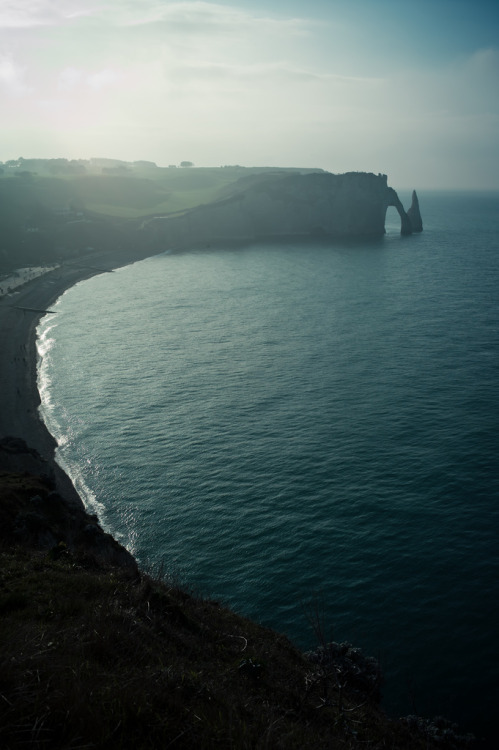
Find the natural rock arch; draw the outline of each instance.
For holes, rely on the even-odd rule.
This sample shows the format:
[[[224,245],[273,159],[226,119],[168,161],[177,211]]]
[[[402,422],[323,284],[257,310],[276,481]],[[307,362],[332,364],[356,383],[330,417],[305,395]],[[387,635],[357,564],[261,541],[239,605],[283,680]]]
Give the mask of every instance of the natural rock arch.
[[[387,187],[387,200],[385,212],[386,217],[386,209],[390,206],[395,207],[398,212],[401,219],[401,235],[409,235],[415,232],[421,232],[423,228],[421,214],[420,214],[418,198],[415,189],[412,194],[412,201],[411,206],[407,212],[405,210],[396,192],[393,188]]]
[[[387,190],[387,200],[385,210],[385,216],[386,214],[386,209],[390,206],[395,207],[399,214],[401,221],[401,235],[410,235],[413,231],[411,221],[402,204],[395,190],[389,187]]]

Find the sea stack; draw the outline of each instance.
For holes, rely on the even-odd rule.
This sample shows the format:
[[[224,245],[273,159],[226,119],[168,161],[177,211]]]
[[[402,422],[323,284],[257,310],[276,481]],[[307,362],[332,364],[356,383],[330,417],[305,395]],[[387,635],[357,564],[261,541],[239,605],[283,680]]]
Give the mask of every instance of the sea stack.
[[[421,232],[423,229],[422,218],[420,213],[419,204],[418,198],[415,190],[413,190],[412,197],[412,202],[410,207],[407,212],[407,214],[411,223],[413,232]]]

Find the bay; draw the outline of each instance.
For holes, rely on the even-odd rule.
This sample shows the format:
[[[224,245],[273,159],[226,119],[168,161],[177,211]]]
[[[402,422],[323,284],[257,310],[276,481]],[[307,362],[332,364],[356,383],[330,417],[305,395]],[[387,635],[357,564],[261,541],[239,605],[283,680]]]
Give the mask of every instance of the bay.
[[[498,481],[497,476],[499,289],[499,196],[493,193],[421,193],[424,233],[401,238],[397,214],[388,212],[386,236],[378,241],[340,242],[293,240],[165,254],[84,282],[65,293],[57,304],[58,315],[45,318],[39,328],[39,379],[43,416],[59,443],[58,457],[101,522],[135,554],[142,566],[162,566],[188,585],[287,635],[305,650],[318,644],[312,621],[319,612],[326,638],[350,641],[379,658],[386,678],[385,703],[393,713],[446,714],[474,732],[492,737],[498,678],[497,628],[499,621]]]

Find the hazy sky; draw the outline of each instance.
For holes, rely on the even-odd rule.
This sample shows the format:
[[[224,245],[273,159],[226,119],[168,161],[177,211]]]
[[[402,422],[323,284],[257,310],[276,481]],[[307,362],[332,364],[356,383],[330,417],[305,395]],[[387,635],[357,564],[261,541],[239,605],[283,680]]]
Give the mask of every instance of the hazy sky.
[[[225,164],[320,167],[336,172],[356,170],[388,173],[392,187],[446,187],[499,188],[499,2],[495,0],[347,0],[183,0],[0,0],[0,159],[39,157],[146,159],[164,165],[190,159],[198,166],[217,166]]]

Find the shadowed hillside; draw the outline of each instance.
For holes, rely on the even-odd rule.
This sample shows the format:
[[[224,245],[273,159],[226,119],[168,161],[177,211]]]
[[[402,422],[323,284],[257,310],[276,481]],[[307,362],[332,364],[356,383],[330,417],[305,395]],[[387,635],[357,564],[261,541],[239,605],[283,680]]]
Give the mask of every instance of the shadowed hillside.
[[[14,439],[0,445],[0,745],[7,750],[22,748],[132,747],[139,748],[309,748],[431,750],[470,747],[470,742],[443,720],[427,721],[413,717],[396,721],[386,717],[379,705],[381,681],[377,663],[348,644],[322,643],[319,620],[311,613],[316,626],[317,650],[304,656],[283,636],[246,619],[212,601],[191,594],[169,578],[140,572],[123,548],[101,530],[96,518],[69,504],[55,492],[49,475],[12,471],[13,463],[28,456],[32,470],[36,469],[37,455]]]
[[[73,162],[62,159],[44,160],[21,159],[4,165],[0,170],[0,273],[24,266],[56,262],[90,252],[100,253],[139,242],[134,232],[144,218],[155,216],[173,216],[203,204],[208,204],[230,194],[239,179],[275,172],[270,169],[246,168],[237,166],[218,168],[160,168],[151,163],[137,162],[132,164],[103,159]],[[321,170],[290,170],[281,173],[308,172]]]

